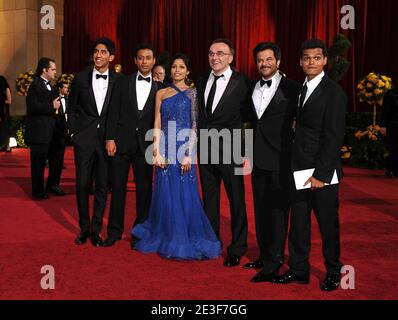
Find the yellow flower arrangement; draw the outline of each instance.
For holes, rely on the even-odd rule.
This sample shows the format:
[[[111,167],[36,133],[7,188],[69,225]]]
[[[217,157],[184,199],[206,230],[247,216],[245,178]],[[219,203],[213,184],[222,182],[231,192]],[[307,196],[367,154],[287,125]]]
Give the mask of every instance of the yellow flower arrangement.
[[[390,78],[384,75],[377,74],[373,72],[371,72],[363,79],[359,83],[357,87],[358,91],[358,96],[361,102],[365,102],[371,105],[376,105],[374,104],[382,105],[384,94],[391,89],[392,82]]]
[[[371,72],[364,78],[359,82],[357,86],[358,92],[357,94],[359,98],[360,102],[365,102],[373,106],[373,126],[377,125],[376,124],[376,116],[377,112],[376,107],[377,105],[382,106],[384,96],[387,91],[391,90],[392,84],[391,78],[384,75],[377,74],[373,72]]]
[[[340,154],[340,158],[344,160],[349,159],[351,156],[351,152],[352,148],[351,147],[343,146],[340,151],[341,151]]]
[[[16,88],[18,95],[22,96],[26,96],[29,88],[34,78],[34,73],[33,71],[29,71],[24,73],[19,74],[18,78],[16,80]]]
[[[380,126],[376,125],[369,125],[365,131],[357,130],[354,134],[355,137],[359,140],[360,140],[364,137],[366,137],[370,140],[373,141],[377,141],[378,139],[378,134],[380,131]]]

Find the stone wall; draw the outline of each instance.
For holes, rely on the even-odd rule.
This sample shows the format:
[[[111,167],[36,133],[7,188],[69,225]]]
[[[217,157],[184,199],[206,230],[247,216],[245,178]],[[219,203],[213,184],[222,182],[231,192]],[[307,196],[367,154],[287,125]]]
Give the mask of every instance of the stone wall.
[[[56,61],[57,71],[60,75],[62,71],[62,52],[63,18],[64,0],[0,0],[0,74],[6,77],[11,88],[13,101],[11,107],[11,115],[24,115],[26,112],[25,97],[17,96],[15,88],[15,80],[20,73],[31,70],[35,70],[39,58],[45,56],[52,58]],[[42,29],[40,23],[45,14],[40,14],[41,8],[45,5],[51,5],[55,10],[55,29]]]

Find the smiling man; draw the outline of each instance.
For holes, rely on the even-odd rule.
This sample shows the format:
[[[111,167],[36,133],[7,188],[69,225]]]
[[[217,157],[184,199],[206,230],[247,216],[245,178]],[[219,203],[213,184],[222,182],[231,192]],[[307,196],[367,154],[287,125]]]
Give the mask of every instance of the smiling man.
[[[290,149],[293,132],[292,126],[296,105],[296,97],[300,88],[297,83],[283,76],[279,71],[279,67],[281,60],[281,50],[277,44],[270,42],[261,42],[254,48],[253,55],[261,80],[256,83],[252,92],[252,123],[254,131],[254,140],[252,182],[257,241],[260,251],[260,256],[258,260],[245,264],[244,268],[262,269],[251,281],[256,282],[271,281],[284,262],[284,255],[285,241],[287,233],[289,204],[288,200],[288,193]]]
[[[211,44],[208,54],[208,59],[211,70],[198,80],[199,117],[200,129],[219,132],[228,131],[233,138],[233,129],[241,129],[249,110],[250,99],[249,95],[250,84],[246,76],[232,69],[230,65],[233,61],[234,51],[232,44],[229,39],[217,39]],[[247,250],[247,238],[248,232],[243,177],[235,174],[235,169],[241,166],[232,160],[228,150],[233,150],[233,140],[229,138],[224,138],[221,144],[218,139],[211,139],[208,149],[200,148],[200,171],[205,211],[209,218],[215,233],[219,238],[220,230],[220,195],[221,181],[223,181],[228,197],[230,205],[232,239],[228,249],[228,254],[224,262],[224,266],[231,267],[239,265],[241,257]],[[219,163],[213,163],[210,159],[210,151],[219,152]]]
[[[120,75],[113,72],[109,69],[109,64],[114,60],[115,46],[109,38],[98,38],[95,43],[93,49],[93,59],[94,67],[77,74],[71,88],[68,110],[68,125],[74,146],[74,153],[76,169],[76,192],[79,217],[80,233],[75,240],[75,245],[83,245],[89,236],[94,246],[101,246],[103,241],[100,235],[106,203],[108,187],[108,158],[105,148],[105,130],[109,104],[114,83]],[[92,168],[95,168],[94,210],[91,222],[89,211],[89,193]]]
[[[124,227],[126,192],[129,169],[132,166],[136,188],[136,217],[134,225],[144,222],[147,217],[151,202],[152,194],[152,166],[145,161],[145,152],[151,142],[145,140],[146,133],[154,127],[155,101],[156,93],[159,88],[159,83],[152,78],[152,70],[156,62],[155,51],[151,44],[142,43],[137,45],[134,56],[134,62],[138,70],[137,72],[123,77],[117,82],[111,101],[107,126],[106,143],[107,154],[112,157],[111,176],[112,195],[107,233],[107,239],[103,242],[103,247],[110,247],[122,238]],[[137,238],[131,238],[131,248],[133,248]]]

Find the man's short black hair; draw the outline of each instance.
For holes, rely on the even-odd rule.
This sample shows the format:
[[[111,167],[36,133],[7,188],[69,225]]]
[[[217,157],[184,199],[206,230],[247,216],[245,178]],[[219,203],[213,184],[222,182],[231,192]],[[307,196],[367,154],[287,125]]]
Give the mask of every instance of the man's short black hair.
[[[235,50],[233,46],[232,41],[226,38],[217,38],[219,39],[215,39],[212,43],[212,45],[216,43],[222,43],[226,44],[229,48],[231,52],[232,56],[233,55],[235,54]]]
[[[65,84],[69,84],[68,83],[64,81],[59,81],[61,82],[57,82],[57,87],[60,89],[62,89]]]
[[[154,59],[156,56],[156,52],[152,45],[149,43],[139,43],[135,48],[134,52],[134,56],[136,59],[138,52],[138,51],[147,49],[152,51]]]
[[[327,48],[325,44],[322,40],[314,38],[315,39],[310,39],[303,42],[301,48],[300,55],[302,58],[304,50],[318,48],[322,49],[324,57],[327,57]]]
[[[281,51],[280,47],[276,44],[272,42],[261,42],[260,44],[259,42],[253,50],[253,56],[256,63],[257,59],[257,54],[262,51],[269,49],[272,50],[277,61],[281,60]]]
[[[101,44],[105,45],[110,54],[110,55],[114,55],[116,50],[115,43],[110,39],[106,37],[102,37],[95,40],[93,47],[93,51],[94,51],[97,45]]]
[[[45,57],[42,57],[38,62],[36,70],[36,76],[41,76],[43,73],[43,69],[48,69],[50,66],[50,62],[56,63],[55,62],[53,59]]]

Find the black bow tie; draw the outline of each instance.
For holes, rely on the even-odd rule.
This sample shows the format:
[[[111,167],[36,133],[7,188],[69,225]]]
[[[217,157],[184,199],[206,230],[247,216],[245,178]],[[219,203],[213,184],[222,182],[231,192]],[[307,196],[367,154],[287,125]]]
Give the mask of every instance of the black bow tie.
[[[46,86],[49,85],[49,81],[47,81],[43,79],[43,81]]]
[[[96,79],[100,79],[101,78],[105,80],[106,80],[108,76],[106,75],[96,74]]]
[[[271,87],[272,81],[272,79],[265,81],[267,80],[261,79],[260,82],[260,86],[263,87],[265,83],[266,84],[267,84],[268,87]]]
[[[151,77],[144,77],[140,75],[138,77],[138,81],[142,81],[143,80],[148,82],[149,84],[151,79],[149,78]]]

